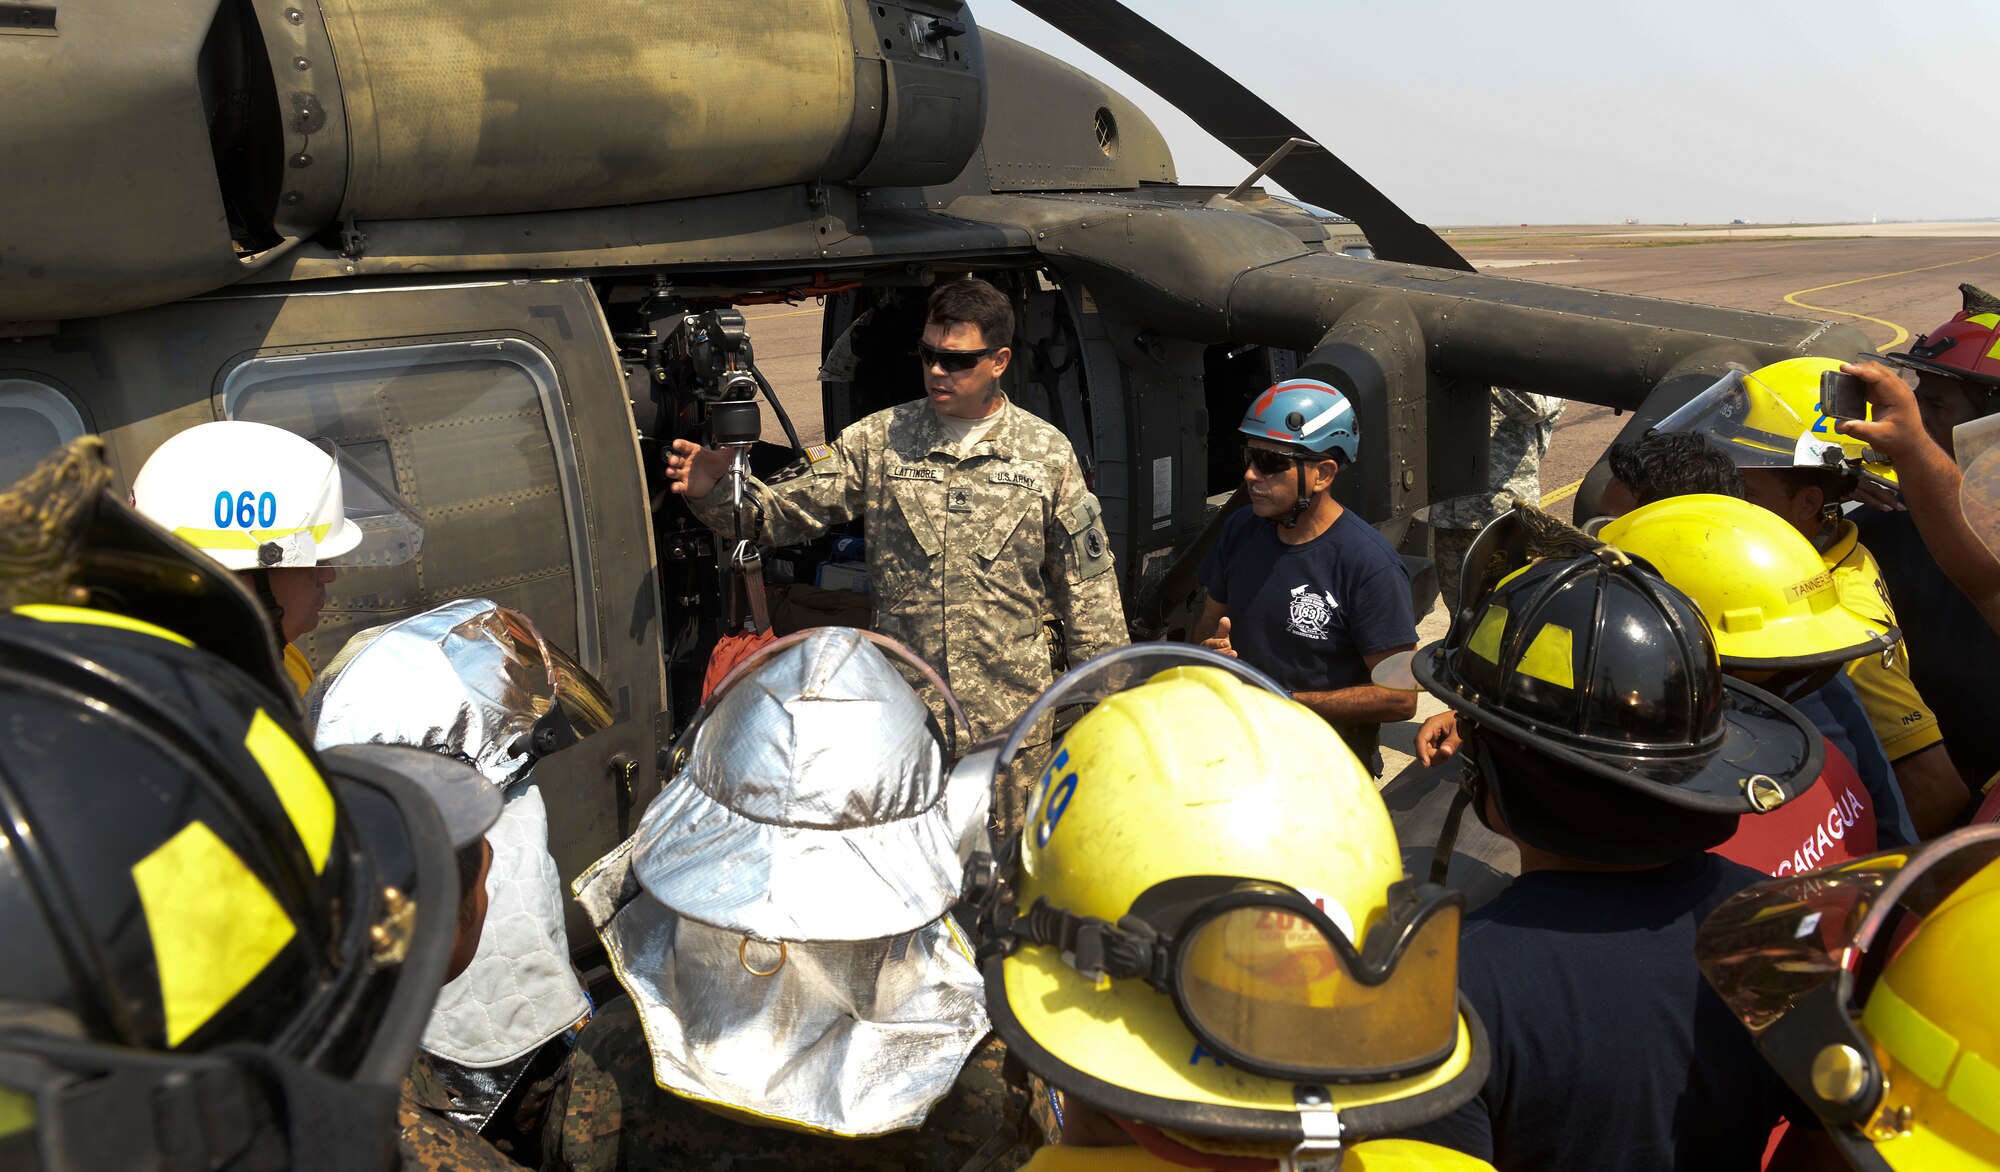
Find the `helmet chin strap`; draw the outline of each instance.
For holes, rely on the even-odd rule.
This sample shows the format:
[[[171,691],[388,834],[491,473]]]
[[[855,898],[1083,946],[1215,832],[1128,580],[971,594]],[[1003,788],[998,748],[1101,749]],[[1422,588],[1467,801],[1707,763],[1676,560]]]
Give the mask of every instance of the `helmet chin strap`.
[[[1294,528],[1311,501],[1305,491],[1303,472],[1304,459],[1294,456],[1293,463],[1295,478],[1295,501],[1289,517],[1281,523],[1285,528]]]
[[[284,609],[277,599],[271,587],[267,568],[260,567],[249,572],[255,592],[266,611],[272,627],[281,647],[289,642],[285,637],[283,629]]]

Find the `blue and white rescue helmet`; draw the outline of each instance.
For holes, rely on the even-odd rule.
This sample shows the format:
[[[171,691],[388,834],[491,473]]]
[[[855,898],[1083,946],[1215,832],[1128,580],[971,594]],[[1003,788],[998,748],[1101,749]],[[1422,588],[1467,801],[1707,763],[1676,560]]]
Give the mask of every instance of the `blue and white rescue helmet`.
[[[1315,454],[1331,455],[1344,465],[1352,463],[1358,455],[1359,437],[1357,416],[1347,397],[1328,383],[1314,379],[1296,378],[1275,383],[1254,401],[1238,428],[1245,436],[1290,444]]]

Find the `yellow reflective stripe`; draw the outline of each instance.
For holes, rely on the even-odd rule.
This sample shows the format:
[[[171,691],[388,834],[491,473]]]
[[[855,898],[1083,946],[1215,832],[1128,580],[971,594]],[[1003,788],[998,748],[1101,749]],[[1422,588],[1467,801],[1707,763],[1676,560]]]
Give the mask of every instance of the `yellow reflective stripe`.
[[[1902,1065],[1933,1088],[1942,1088],[1959,1045],[1954,1038],[1898,996],[1886,979],[1880,979],[1870,995],[1862,1017],[1863,1028]]]
[[[1949,1101],[1993,1132],[2000,1133],[2000,1068],[1977,1054],[1966,1052],[1960,1057],[1957,1068],[1953,1071],[1947,1093]]]
[[[1990,329],[2000,329],[2000,314],[1990,313],[1982,313],[1965,319],[1967,323],[1984,327]]]
[[[1996,339],[1995,343],[1989,349],[1986,355],[1987,358],[2000,358],[2000,339]]]
[[[0,1086],[0,1139],[22,1132],[33,1130],[36,1125],[37,1115],[35,1101],[32,1096]]]
[[[1517,670],[1522,674],[1568,689],[1574,689],[1572,632],[1565,627],[1551,623],[1543,626],[1532,641],[1523,656]]]
[[[198,1030],[262,972],[296,934],[295,926],[273,895],[240,858],[205,823],[194,821],[131,868],[153,945],[166,1025],[166,1045],[174,1048]]]
[[[263,770],[303,842],[316,873],[322,872],[332,843],[336,814],[333,800],[326,783],[305,753],[263,709],[257,710],[243,742]]]
[[[301,532],[310,532],[315,542],[323,542],[334,527],[331,522],[320,526],[265,529],[230,529],[222,530],[191,527],[177,527],[172,531],[174,536],[198,549],[225,549],[254,550],[265,542],[278,541]]]
[[[1489,662],[1498,664],[1500,645],[1507,617],[1506,608],[1492,605],[1485,612],[1467,645],[1472,653]]]
[[[12,613],[32,620],[55,623],[71,623],[107,627],[155,636],[186,647],[195,646],[190,640],[172,631],[135,618],[93,609],[50,604],[27,604],[12,608]]]

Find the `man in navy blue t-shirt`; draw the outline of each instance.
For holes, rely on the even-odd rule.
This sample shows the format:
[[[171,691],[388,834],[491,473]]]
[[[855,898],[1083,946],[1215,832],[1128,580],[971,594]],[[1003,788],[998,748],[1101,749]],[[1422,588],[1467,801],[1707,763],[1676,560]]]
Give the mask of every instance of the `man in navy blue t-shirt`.
[[[1380,774],[1377,738],[1381,722],[1412,719],[1416,695],[1373,686],[1369,675],[1377,662],[1417,644],[1408,574],[1393,547],[1375,529],[1334,501],[1329,493],[1341,467],[1352,462],[1359,445],[1352,405],[1325,382],[1296,378],[1271,387],[1252,406],[1239,430],[1247,437],[1244,476],[1250,507],[1230,517],[1197,572],[1209,598],[1195,635],[1205,646],[1240,658],[1265,672],[1329,722],[1370,769]]]

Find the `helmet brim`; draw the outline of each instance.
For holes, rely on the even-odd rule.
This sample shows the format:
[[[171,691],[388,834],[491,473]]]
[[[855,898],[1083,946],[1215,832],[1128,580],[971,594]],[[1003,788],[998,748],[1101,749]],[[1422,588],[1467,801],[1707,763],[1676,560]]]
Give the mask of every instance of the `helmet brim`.
[[[360,527],[343,516],[334,525],[325,541],[317,543],[315,550],[316,560],[320,565],[349,553],[362,543],[364,535]]]
[[[1591,774],[1638,791],[1665,804],[1697,812],[1747,814],[1767,812],[1798,796],[1817,778],[1824,764],[1824,739],[1805,717],[1767,692],[1725,675],[1723,740],[1703,761],[1698,750],[1682,753],[1651,752],[1637,746],[1628,756],[1563,744],[1547,731],[1495,710],[1465,695],[1452,677],[1442,641],[1418,651],[1411,666],[1422,686],[1449,706],[1475,720],[1480,728]],[[1753,792],[1747,781],[1759,776],[1772,783]]]
[[[1875,355],[1871,360],[1905,367],[1963,381],[1989,393],[2000,392],[2000,377],[1985,375],[1929,359],[1922,358],[1908,352]]]
[[[328,992],[332,1005],[329,1020],[363,1035],[351,1040],[322,1040],[317,1048],[338,1064],[343,1056],[352,1062],[352,1080],[392,1088],[400,1083],[416,1050],[444,980],[457,932],[458,890],[457,867],[448,829],[434,799],[413,779],[381,757],[341,754],[324,758],[327,779],[340,798],[356,851],[366,862],[351,869],[358,882],[346,951],[358,958]],[[414,909],[403,956],[395,965],[369,961],[369,931],[378,911],[374,905],[386,885],[413,897]]]
[[[987,790],[976,776],[953,773],[940,800],[920,814],[877,825],[836,829],[776,825],[741,814],[703,791],[683,769],[649,807],[635,838],[634,869],[647,894],[687,918],[768,940],[867,940],[911,932],[943,915],[958,898],[964,869],[958,853],[972,819],[984,820]]]
[[[1747,631],[1716,634],[1718,657],[1725,671],[1786,670],[1817,667],[1880,654],[1894,647],[1901,637],[1900,628],[1892,624],[1873,624],[1841,605],[1804,617]],[[1827,649],[1800,651],[1802,646]]]
[[[997,1034],[1028,1068],[1058,1088],[1103,1111],[1155,1127],[1202,1135],[1290,1146],[1303,1141],[1294,1080],[1264,1078],[1229,1067],[1203,1053],[1167,996],[1156,992],[1142,979],[1113,980],[1105,990],[1073,968],[1050,946],[1025,946],[984,963],[987,1008]],[[1391,1081],[1326,1086],[1330,1103],[1348,1134],[1379,1135],[1410,1129],[1450,1113],[1470,1100],[1484,1083],[1490,1066],[1484,1028],[1461,994],[1456,1038],[1449,1058],[1425,1074]]]

